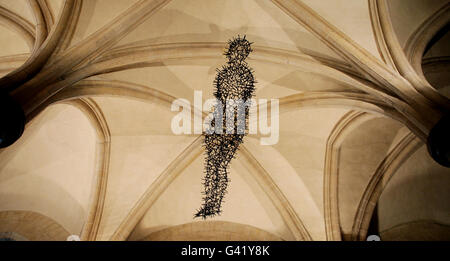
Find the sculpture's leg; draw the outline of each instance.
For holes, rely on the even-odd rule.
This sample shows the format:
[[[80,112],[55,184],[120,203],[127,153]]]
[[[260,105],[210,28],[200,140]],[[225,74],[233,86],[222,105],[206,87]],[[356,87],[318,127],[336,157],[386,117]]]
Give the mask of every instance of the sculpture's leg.
[[[213,216],[221,213],[221,205],[225,194],[226,194],[229,181],[227,168],[231,160],[234,156],[244,135],[205,135],[205,140],[207,156],[206,161],[206,172],[204,180],[204,187],[205,187],[202,207],[195,215],[195,217],[201,217],[205,218],[208,216]]]

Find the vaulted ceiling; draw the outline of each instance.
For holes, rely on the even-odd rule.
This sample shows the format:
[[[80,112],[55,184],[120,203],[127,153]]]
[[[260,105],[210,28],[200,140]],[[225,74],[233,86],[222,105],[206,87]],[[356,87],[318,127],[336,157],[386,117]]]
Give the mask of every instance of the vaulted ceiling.
[[[436,121],[449,110],[448,34],[441,31],[450,22],[450,3],[445,0],[226,0],[125,0],[0,0],[0,82],[23,107],[28,122],[23,136],[13,145],[0,151],[0,232],[12,232],[33,240],[46,239],[64,240],[70,234],[80,235],[83,240],[221,239],[250,240],[365,240],[373,215],[378,218],[378,231],[388,239],[394,239],[406,231],[431,231],[428,238],[448,230],[450,206],[449,201],[450,170],[435,163],[426,152],[426,137]],[[278,144],[270,146],[259,145],[260,134],[247,136],[230,168],[231,181],[222,215],[207,221],[193,220],[194,211],[200,206],[204,156],[201,135],[174,135],[170,128],[173,115],[170,104],[174,99],[183,98],[193,103],[195,90],[203,90],[203,101],[213,97],[213,83],[216,71],[226,61],[222,54],[227,41],[237,35],[244,35],[253,43],[254,51],[248,60],[257,80],[255,98],[280,99],[280,135]],[[47,231],[32,229],[46,223]],[[449,232],[436,239],[448,238]],[[249,236],[237,235],[244,230]]]

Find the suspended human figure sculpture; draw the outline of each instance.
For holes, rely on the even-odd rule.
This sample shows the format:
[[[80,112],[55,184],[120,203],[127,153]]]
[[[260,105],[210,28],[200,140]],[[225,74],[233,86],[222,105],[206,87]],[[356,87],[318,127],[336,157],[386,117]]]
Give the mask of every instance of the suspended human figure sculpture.
[[[217,75],[214,82],[216,103],[214,107],[214,117],[204,133],[204,141],[206,150],[205,169],[205,176],[203,180],[204,189],[203,194],[203,203],[200,209],[194,216],[205,219],[210,216],[220,215],[224,196],[226,194],[229,181],[228,173],[227,169],[239,146],[243,142],[243,138],[247,130],[247,125],[249,113],[249,107],[254,90],[254,85],[255,81],[252,72],[245,60],[252,51],[250,42],[244,38],[238,37],[228,41],[228,46],[224,54],[228,59],[227,64],[220,69],[217,69]],[[228,121],[231,115],[232,122]]]

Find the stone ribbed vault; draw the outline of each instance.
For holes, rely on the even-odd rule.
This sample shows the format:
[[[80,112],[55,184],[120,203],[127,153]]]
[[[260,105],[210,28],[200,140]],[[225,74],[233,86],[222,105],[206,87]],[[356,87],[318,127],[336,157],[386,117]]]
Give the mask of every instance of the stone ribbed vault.
[[[450,109],[448,90],[448,54],[441,43],[449,37],[436,38],[450,22],[450,5],[447,1],[357,0],[188,1],[176,0],[29,0],[15,1],[1,0],[0,5],[1,45],[0,62],[0,88],[23,108],[26,123],[24,136],[12,146],[0,150],[0,195],[6,200],[0,200],[0,232],[13,232],[32,240],[62,240],[69,234],[78,234],[84,240],[194,239],[195,232],[201,233],[201,239],[214,239],[207,230],[185,216],[184,206],[198,205],[197,171],[204,149],[199,135],[174,136],[170,131],[171,103],[179,97],[193,102],[193,90],[203,90],[205,99],[212,97],[212,82],[216,68],[223,62],[222,54],[228,39],[238,34],[247,36],[254,50],[248,61],[255,71],[257,98],[278,98],[280,102],[280,143],[267,148],[259,147],[257,140],[261,135],[251,135],[239,150],[236,163],[232,163],[231,177],[239,177],[231,194],[246,197],[223,204],[238,204],[223,211],[229,214],[204,223],[223,238],[247,240],[236,231],[248,231],[248,240],[264,239],[281,240],[365,240],[373,217],[384,213],[383,192],[395,178],[395,173],[413,173],[415,163],[407,160],[412,156],[420,158],[427,172],[449,172],[432,161],[423,149],[432,128]],[[432,216],[411,210],[411,214],[388,217],[389,222],[380,220],[380,230],[387,239],[394,238],[398,231],[420,225],[420,231],[446,229],[450,220],[439,214]],[[69,157],[73,152],[81,158],[91,154],[91,171],[81,178],[69,164],[53,169],[46,176],[38,170],[58,161],[39,163],[28,147],[39,143],[45,153]],[[80,148],[52,138],[48,123],[66,127],[70,119],[59,115],[77,115],[76,109],[86,118],[87,125],[65,136],[81,142],[91,128],[95,142],[83,153]],[[54,202],[28,203],[42,188],[29,180],[45,177],[45,184],[65,195]],[[398,7],[403,5],[422,10],[417,22]],[[64,214],[64,204],[76,206],[80,218],[76,221]],[[37,226],[48,224],[49,231],[33,230],[28,221]],[[34,140],[40,135],[51,135],[40,143]],[[188,194],[181,195],[183,179]],[[448,186],[450,180],[443,178],[442,187]],[[448,203],[440,212],[449,213]],[[67,181],[60,181],[61,175],[67,175]],[[14,180],[20,177],[24,180],[16,184]],[[53,147],[58,141],[62,147]],[[360,143],[353,140],[360,136]]]

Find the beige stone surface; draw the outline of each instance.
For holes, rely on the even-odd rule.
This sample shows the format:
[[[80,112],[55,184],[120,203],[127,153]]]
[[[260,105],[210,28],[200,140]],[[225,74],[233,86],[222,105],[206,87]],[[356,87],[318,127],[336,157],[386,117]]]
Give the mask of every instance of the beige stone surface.
[[[434,163],[427,153],[424,144],[432,127],[450,108],[448,66],[448,34],[443,37],[424,55],[425,49],[436,33],[448,22],[450,6],[446,0],[226,0],[44,0],[40,1],[0,0],[0,84],[23,108],[28,122],[23,137],[10,147],[0,150],[0,233],[14,233],[31,240],[65,240],[68,234],[78,235],[84,240],[364,240],[376,205],[380,234],[387,240],[447,240],[450,208],[448,197],[449,170]],[[202,101],[213,97],[213,83],[217,68],[226,63],[223,53],[227,40],[239,34],[253,42],[254,51],[248,59],[257,80],[255,98],[280,99],[280,134],[278,144],[263,147],[259,142],[262,135],[248,135],[230,168],[231,181],[222,215],[207,221],[193,220],[193,212],[200,206],[204,153],[200,135],[174,135],[170,128],[174,112],[169,111],[172,101],[180,97],[194,102],[194,90],[203,91]]]
[[[26,240],[33,241],[65,241],[70,234],[68,231],[54,220],[37,212],[27,211],[0,211],[0,235],[8,236],[17,241],[22,241]],[[11,235],[8,233],[14,233]],[[15,237],[14,234],[18,234]]]
[[[450,218],[448,210],[450,203],[447,199],[449,198],[449,192],[448,188],[450,184],[449,170],[433,162],[426,151],[426,147],[422,146],[419,150],[414,153],[411,157],[398,171],[389,182],[380,198],[378,205],[378,214],[380,231],[385,231],[401,225],[410,223],[416,221],[421,221],[434,222],[447,229],[450,223]]]
[[[356,129],[352,131],[342,144],[340,148],[339,176],[338,191],[340,221],[342,234],[351,234],[355,214],[357,211],[359,202],[371,177],[376,170],[379,164],[387,154],[391,145],[398,131],[401,126],[398,123],[388,119],[380,118],[376,118],[365,122]],[[372,135],[372,131],[380,133],[378,135]]]
[[[402,46],[405,46],[408,39],[410,37],[414,30],[418,28],[420,24],[424,22],[431,14],[449,2],[445,0],[388,0],[392,21],[395,31]]]

